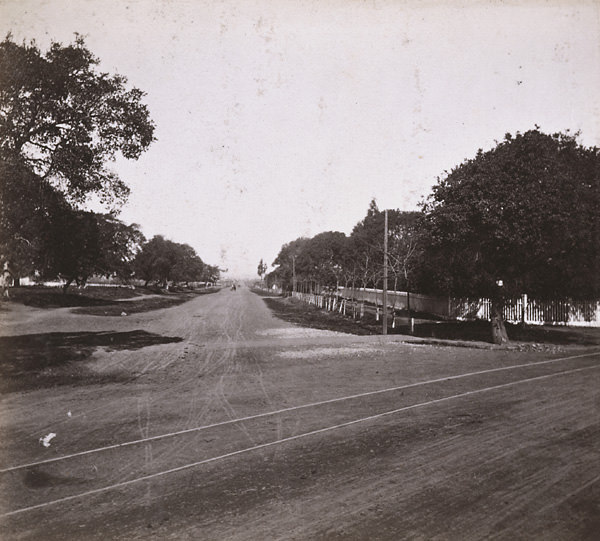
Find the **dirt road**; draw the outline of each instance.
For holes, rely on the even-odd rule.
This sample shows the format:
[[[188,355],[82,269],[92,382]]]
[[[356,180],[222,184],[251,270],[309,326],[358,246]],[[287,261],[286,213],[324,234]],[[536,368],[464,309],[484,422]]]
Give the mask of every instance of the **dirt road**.
[[[74,315],[68,309],[40,310],[15,306],[0,313],[0,348],[4,348],[2,397],[0,401],[0,539],[590,539],[597,539],[600,528],[600,355],[596,350],[579,348],[553,353],[504,351],[408,345],[389,338],[352,336],[291,326],[273,317],[260,298],[244,288],[206,296],[166,310],[116,317]]]

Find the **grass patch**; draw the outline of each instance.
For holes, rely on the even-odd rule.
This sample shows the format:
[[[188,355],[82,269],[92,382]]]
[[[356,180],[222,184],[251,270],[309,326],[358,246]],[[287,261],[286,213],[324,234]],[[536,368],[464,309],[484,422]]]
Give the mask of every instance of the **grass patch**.
[[[370,335],[379,333],[373,327],[361,321],[346,317],[336,312],[329,312],[291,297],[283,298],[264,295],[264,301],[274,314],[281,319],[288,322],[311,328],[326,330],[330,330],[358,335]]]
[[[286,298],[263,295],[266,304],[276,316],[285,321],[311,328],[344,332],[359,335],[367,335],[382,334],[382,323],[377,321],[369,306],[362,319],[357,319],[321,309],[290,297]],[[514,343],[568,345],[600,346],[600,328],[552,326],[543,326],[506,324],[509,339]],[[444,321],[426,314],[415,314],[414,337],[459,341],[492,343],[490,323],[486,321]],[[401,314],[396,320],[396,328],[388,328],[388,334],[403,335],[410,336],[407,314]]]
[[[75,289],[70,289],[64,294],[60,288],[39,286],[11,288],[10,293],[10,302],[46,309],[61,308],[75,308],[74,312],[78,314],[116,316],[124,312],[128,314],[151,311],[179,305],[198,296],[218,292],[218,288],[169,292],[152,288],[103,287],[91,286],[81,290]]]

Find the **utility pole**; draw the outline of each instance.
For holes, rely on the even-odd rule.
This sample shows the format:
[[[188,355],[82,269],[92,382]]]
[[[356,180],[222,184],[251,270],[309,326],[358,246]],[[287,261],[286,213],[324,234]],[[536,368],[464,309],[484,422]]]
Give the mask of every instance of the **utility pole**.
[[[296,291],[296,282],[295,263],[296,255],[293,255],[292,257],[293,269],[292,267],[293,278],[292,283],[293,289],[293,293],[297,292]]]
[[[386,208],[384,212],[384,250],[383,273],[383,290],[382,294],[383,310],[383,325],[382,334],[387,336],[387,324],[388,320],[387,305],[388,273],[388,212]]]

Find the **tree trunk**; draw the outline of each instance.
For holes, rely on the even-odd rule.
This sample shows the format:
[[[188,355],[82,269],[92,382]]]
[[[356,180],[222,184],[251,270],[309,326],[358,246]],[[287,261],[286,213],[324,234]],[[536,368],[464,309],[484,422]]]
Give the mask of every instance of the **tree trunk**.
[[[491,313],[491,320],[492,342],[497,345],[501,345],[509,341],[507,333],[502,314],[503,303],[501,298],[492,300]]]

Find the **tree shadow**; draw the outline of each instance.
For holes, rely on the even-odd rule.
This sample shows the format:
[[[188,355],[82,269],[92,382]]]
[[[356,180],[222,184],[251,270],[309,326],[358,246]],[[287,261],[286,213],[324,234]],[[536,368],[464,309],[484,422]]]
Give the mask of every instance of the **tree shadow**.
[[[532,326],[506,323],[507,332],[510,340],[516,342],[535,343],[559,345],[600,345],[600,329],[590,328],[581,328],[554,326]],[[441,339],[491,342],[491,331],[489,321],[470,321],[429,322],[416,324],[413,335],[426,338],[431,337]],[[394,331],[398,334],[409,334],[408,326],[402,325]]]
[[[100,298],[83,294],[79,291],[62,293],[62,289],[54,288],[52,290],[29,288],[18,288],[10,292],[13,301],[29,306],[39,308],[51,308],[104,306],[112,304],[116,301],[109,298]]]
[[[125,350],[135,350],[154,345],[181,342],[183,338],[163,336],[139,330],[124,332],[75,332],[65,333],[59,332],[0,337],[0,392],[11,392],[62,385],[100,383],[126,380],[130,376],[118,375],[102,375],[93,373],[82,364],[92,356],[95,348],[104,347],[110,351]]]

